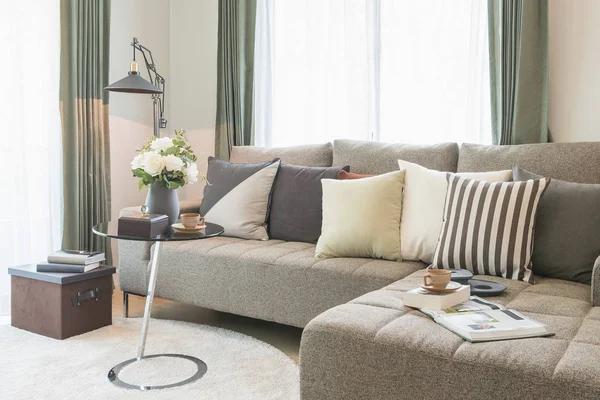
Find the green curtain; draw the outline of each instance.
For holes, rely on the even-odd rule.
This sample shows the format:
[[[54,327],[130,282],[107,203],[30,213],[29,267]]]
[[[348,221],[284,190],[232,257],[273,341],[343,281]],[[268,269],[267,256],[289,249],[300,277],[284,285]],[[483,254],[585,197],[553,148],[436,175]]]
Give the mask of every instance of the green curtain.
[[[215,153],[217,158],[228,160],[232,146],[249,145],[254,144],[253,125],[253,86],[255,29],[257,0],[220,0],[218,17],[217,98]]]
[[[111,262],[110,246],[107,240],[100,238],[92,233],[92,225],[110,220],[110,160],[108,95],[103,89],[108,83],[109,61],[110,0],[61,0],[61,49],[60,102],[62,123],[64,224],[63,245],[64,249],[94,250],[105,251],[107,258],[107,264]]]
[[[547,112],[548,106],[548,10],[547,0],[488,0],[489,42],[491,93],[491,107],[492,129],[494,144],[514,144],[548,142]]]

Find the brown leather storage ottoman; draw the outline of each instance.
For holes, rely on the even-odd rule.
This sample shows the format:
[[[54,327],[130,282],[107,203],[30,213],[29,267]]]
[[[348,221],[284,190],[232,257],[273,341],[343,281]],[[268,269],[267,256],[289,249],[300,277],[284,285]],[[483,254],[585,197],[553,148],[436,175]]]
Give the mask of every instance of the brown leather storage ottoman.
[[[116,272],[114,267],[102,266],[88,272],[80,273],[41,273],[36,271],[36,265],[27,265],[8,269],[11,275],[11,325],[15,327],[57,339],[64,339],[112,324],[112,302],[113,284],[112,275]]]

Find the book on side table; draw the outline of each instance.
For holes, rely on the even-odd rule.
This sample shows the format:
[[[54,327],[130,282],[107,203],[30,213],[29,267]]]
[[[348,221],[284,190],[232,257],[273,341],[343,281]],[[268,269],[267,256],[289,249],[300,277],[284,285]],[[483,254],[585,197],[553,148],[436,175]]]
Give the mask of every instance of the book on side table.
[[[105,254],[101,252],[96,252],[73,250],[59,250],[49,255],[47,259],[48,263],[74,264],[79,265],[86,265],[100,262],[105,260]]]
[[[39,263],[36,268],[37,272],[47,272],[70,273],[81,273],[90,271],[99,267],[101,263],[96,263],[84,265],[69,264],[55,263]]]
[[[436,310],[420,308],[420,311],[429,316],[436,322],[470,342],[480,342],[537,337],[555,335],[549,329],[547,325],[529,318],[515,310],[510,310],[500,305],[485,300],[476,296],[471,296],[470,299],[457,305],[441,310]]]
[[[48,256],[47,263],[40,263],[36,265],[36,272],[76,273],[81,273],[90,271],[100,266],[100,262],[105,260],[105,254],[101,252],[95,252],[72,250],[59,250]]]

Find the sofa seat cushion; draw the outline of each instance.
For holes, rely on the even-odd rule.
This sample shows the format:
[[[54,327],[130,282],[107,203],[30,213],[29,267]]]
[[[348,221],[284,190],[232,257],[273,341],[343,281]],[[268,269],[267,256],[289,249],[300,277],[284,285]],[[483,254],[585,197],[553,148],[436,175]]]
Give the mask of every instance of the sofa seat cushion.
[[[557,399],[600,398],[600,308],[591,306],[589,285],[547,278],[539,278],[536,285],[497,277],[481,276],[481,278],[505,283],[509,287],[505,293],[490,300],[518,310],[527,315],[551,326],[557,335],[551,337],[480,343],[473,344],[465,341],[416,310],[404,306],[400,294],[422,283],[423,271],[419,271],[380,290],[366,294],[346,304],[333,308],[313,320],[304,330],[301,347],[302,370],[301,375],[302,392],[308,400],[324,394],[333,399],[375,398],[382,399],[425,398],[444,399],[451,393],[458,398],[508,398]],[[422,386],[423,375],[436,376],[436,385]],[[351,352],[360,363],[353,362],[337,355],[341,352]]]
[[[302,242],[288,242],[277,240],[259,241],[220,236],[196,241],[170,242],[163,246],[156,291],[157,296],[237,314],[303,327],[313,318],[327,309],[347,302],[359,296],[397,281],[426,266],[419,262],[394,262],[382,260],[355,258],[318,259],[314,257],[316,245]]]

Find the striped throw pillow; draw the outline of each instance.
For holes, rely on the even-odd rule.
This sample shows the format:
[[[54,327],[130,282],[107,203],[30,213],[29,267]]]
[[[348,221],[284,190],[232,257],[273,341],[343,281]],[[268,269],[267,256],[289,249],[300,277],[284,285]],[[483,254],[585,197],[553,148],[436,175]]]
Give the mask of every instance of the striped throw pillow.
[[[433,262],[434,267],[442,269],[466,269],[476,274],[494,275],[516,280],[521,280],[532,283],[531,262],[533,246],[533,232],[539,200],[550,182],[547,178],[517,182],[489,182],[473,180],[453,174],[448,174],[449,185],[447,191],[443,223]]]

